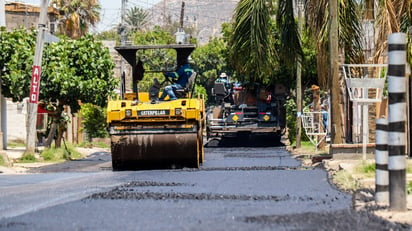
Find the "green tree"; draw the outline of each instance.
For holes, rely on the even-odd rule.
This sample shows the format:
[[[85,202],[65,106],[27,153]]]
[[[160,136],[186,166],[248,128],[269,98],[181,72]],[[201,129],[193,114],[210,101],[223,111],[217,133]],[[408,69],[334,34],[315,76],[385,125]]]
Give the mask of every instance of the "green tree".
[[[88,1],[80,0],[52,0],[52,3],[56,4],[64,13],[59,20],[61,21],[60,25],[60,32],[71,38],[76,39],[87,34],[91,26],[95,26],[100,20],[100,13],[101,7],[98,0],[86,0]]]
[[[146,72],[143,80],[138,82],[139,90],[142,91],[147,91],[153,83],[153,79],[156,78],[161,82],[165,81],[163,74],[160,73],[163,71],[171,71],[176,69],[176,54],[174,50],[170,49],[152,49],[150,50],[138,50],[136,55],[143,62]],[[138,31],[132,34],[133,42],[134,44],[143,45],[170,44],[174,43],[174,39],[171,34],[157,26],[153,30],[147,31]],[[131,84],[132,81],[126,81]]]
[[[205,87],[207,95],[211,96],[211,89],[217,76],[222,72],[226,72],[229,76],[233,77],[234,72],[229,63],[229,58],[227,46],[226,42],[222,39],[218,38],[214,38],[208,43],[199,47],[195,50],[191,56],[194,62],[193,68],[198,72],[197,83]]]
[[[95,34],[95,38],[98,40],[107,40],[116,41],[120,41],[120,36],[118,32],[114,29],[106,31],[104,31],[100,33]]]
[[[62,39],[58,44],[50,44],[45,54],[44,60],[45,64],[41,83],[40,98],[51,102],[55,102],[57,107],[57,112],[53,122],[56,127],[60,120],[60,116],[64,109],[65,105],[69,106],[72,113],[77,112],[80,108],[79,102],[90,103],[100,106],[105,106],[107,102],[107,98],[118,84],[116,79],[113,76],[113,72],[114,64],[110,56],[107,48],[104,48],[100,42],[96,42],[90,34],[77,40],[72,40]],[[56,146],[60,147],[60,140],[64,131],[64,127],[59,127],[57,135]],[[49,145],[53,137],[50,133],[47,142]]]
[[[148,15],[149,15],[147,11],[138,7],[133,7],[129,9],[128,10],[125,17],[125,22],[128,30],[133,32],[136,31],[143,30],[146,25],[147,25],[148,21]]]
[[[15,101],[21,101],[29,95],[29,87],[31,79],[31,70],[33,62],[33,57],[36,38],[36,33],[33,31],[27,31],[23,29],[18,29],[8,33],[3,26],[0,32],[0,72],[2,92],[5,97],[11,98]]]
[[[392,33],[401,32],[408,33],[408,29],[412,26],[412,2],[409,0],[378,0],[379,6],[374,12],[377,14],[376,23],[376,35],[377,33],[375,61],[376,61],[387,48],[387,39],[388,35]],[[370,9],[372,12],[374,10]]]
[[[106,128],[107,128],[106,119],[106,111],[104,108],[94,105],[90,103],[88,103],[81,105],[81,107],[80,114],[83,119],[82,121],[83,127],[86,131],[88,135],[89,141],[91,141],[91,138],[102,138],[107,137],[108,134]]]
[[[319,84],[322,89],[328,89],[328,69],[329,65],[328,44],[329,27],[328,8],[328,0],[308,0],[306,4],[305,13],[306,22],[309,34],[314,41],[316,41],[317,53],[318,80]],[[345,49],[345,61],[352,63],[364,63],[361,41],[360,7],[356,0],[339,0],[339,40],[339,47]]]
[[[270,11],[266,0],[241,0],[236,7],[233,19],[233,33],[230,39],[229,46],[231,63],[240,76],[240,78],[246,77],[249,82],[263,82],[264,78],[271,75],[273,71],[275,52],[274,52],[272,32],[272,23]],[[246,82],[246,79],[239,79],[243,82]]]
[[[79,102],[90,103],[100,106],[106,105],[108,96],[119,83],[113,76],[114,64],[110,57],[108,49],[103,47],[101,43],[94,40],[92,36],[88,35],[78,40],[71,40],[62,38],[59,43],[54,43],[46,46],[43,59],[42,72],[40,87],[40,99],[49,105],[54,105],[56,111],[53,115],[53,124],[51,127],[48,139],[47,144],[50,145],[55,133],[58,127],[56,145],[59,148],[66,122],[63,112],[66,106],[70,108],[71,113],[76,113],[80,107]],[[35,32],[26,32],[22,30],[7,32],[3,30],[1,34],[0,45],[0,50],[3,54],[0,63],[2,83],[2,91],[6,97],[10,97],[15,101],[20,101],[29,95],[29,89],[31,77],[31,68],[35,38]],[[26,53],[25,49],[32,52]]]

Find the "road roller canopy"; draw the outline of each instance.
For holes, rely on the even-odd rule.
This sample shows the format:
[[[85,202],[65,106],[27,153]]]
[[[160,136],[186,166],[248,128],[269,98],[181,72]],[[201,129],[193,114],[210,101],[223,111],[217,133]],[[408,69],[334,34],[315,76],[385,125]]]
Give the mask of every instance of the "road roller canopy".
[[[179,66],[188,59],[188,58],[191,53],[195,48],[195,44],[168,44],[166,45],[147,45],[125,46],[119,46],[115,47],[115,50],[119,52],[119,53],[128,63],[134,67],[137,63],[136,58],[136,53],[138,50],[159,49],[172,49],[176,50],[176,54],[177,66]]]
[[[114,49],[119,52],[119,53],[132,67],[132,82],[133,92],[137,93],[138,90],[137,85],[138,81],[142,80],[144,76],[144,70],[142,61],[139,59],[137,59],[136,53],[140,50],[166,49],[174,49],[176,52],[176,62],[177,66],[180,66],[188,61],[189,56],[195,48],[195,44],[168,44],[164,45],[144,45],[122,46],[118,46]],[[122,76],[122,81],[124,81],[123,78]],[[124,73],[121,74],[124,76]],[[124,92],[124,88],[122,91]]]

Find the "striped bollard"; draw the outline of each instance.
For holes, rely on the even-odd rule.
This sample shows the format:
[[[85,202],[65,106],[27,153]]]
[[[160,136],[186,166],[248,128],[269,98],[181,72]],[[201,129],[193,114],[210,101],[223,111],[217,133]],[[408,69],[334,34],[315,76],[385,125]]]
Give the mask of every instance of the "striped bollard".
[[[387,119],[376,119],[376,134],[375,141],[376,139],[375,156],[376,171],[375,178],[375,199],[376,203],[383,204],[387,204],[389,201],[389,184],[388,161],[388,142],[387,137],[388,123]]]
[[[393,33],[388,36],[388,86],[389,98],[388,121],[388,145],[389,163],[388,167],[389,171],[389,209],[395,211],[406,211],[406,169],[405,146],[406,140],[405,131],[406,109],[406,80],[405,76],[406,58],[406,34],[402,33]]]

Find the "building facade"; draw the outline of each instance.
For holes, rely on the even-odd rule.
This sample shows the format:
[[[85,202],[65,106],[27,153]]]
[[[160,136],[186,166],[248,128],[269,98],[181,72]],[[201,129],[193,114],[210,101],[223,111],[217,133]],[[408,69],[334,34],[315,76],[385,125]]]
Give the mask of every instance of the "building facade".
[[[5,7],[6,24],[6,28],[9,30],[17,29],[22,27],[27,29],[36,28],[39,22],[40,6],[16,2],[6,2]],[[48,7],[48,23],[47,27],[48,27],[51,33],[56,32],[57,26],[57,19],[60,14],[59,9],[52,7]]]

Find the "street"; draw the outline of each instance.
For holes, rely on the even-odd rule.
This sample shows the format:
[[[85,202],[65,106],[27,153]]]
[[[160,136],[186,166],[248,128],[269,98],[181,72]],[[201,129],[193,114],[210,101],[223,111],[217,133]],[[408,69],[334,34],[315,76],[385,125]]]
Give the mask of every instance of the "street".
[[[72,161],[65,165],[60,173],[55,165],[35,170],[33,174],[9,175],[0,175],[0,230],[334,230],[386,230],[390,229],[403,230],[402,226],[387,222],[366,212],[357,212],[352,209],[352,196],[339,191],[329,183],[326,171],[321,168],[304,167],[283,147],[268,147],[264,148],[205,148],[205,162],[200,169],[182,169],[112,172],[110,168],[110,152],[100,152],[82,161]]]

